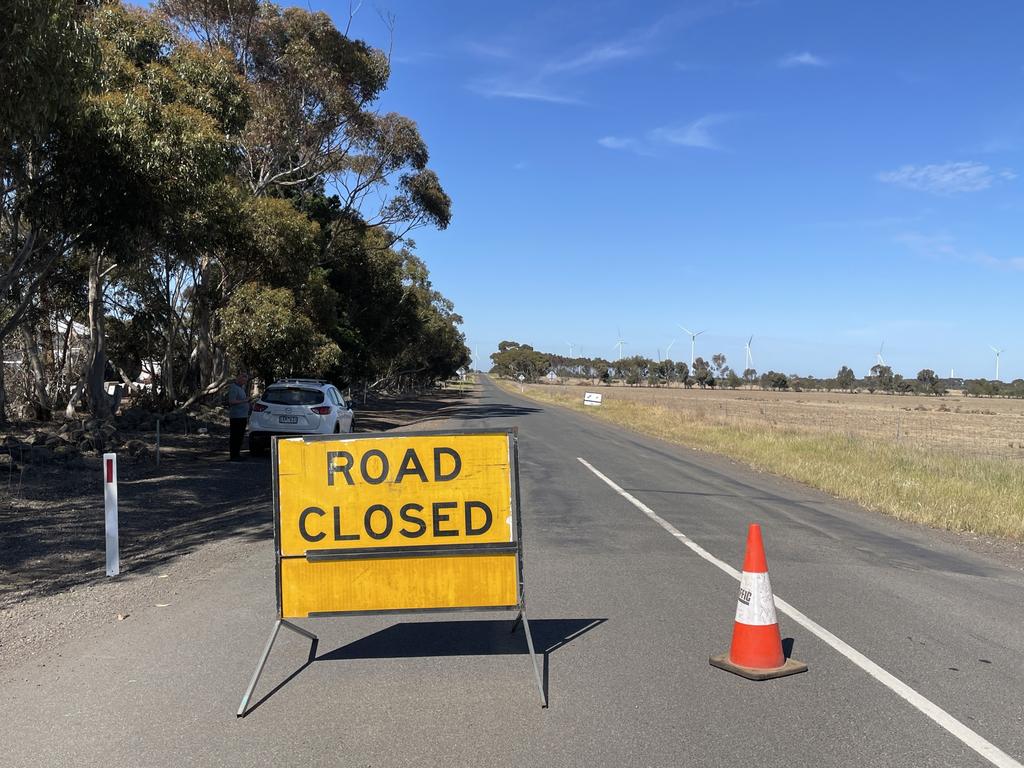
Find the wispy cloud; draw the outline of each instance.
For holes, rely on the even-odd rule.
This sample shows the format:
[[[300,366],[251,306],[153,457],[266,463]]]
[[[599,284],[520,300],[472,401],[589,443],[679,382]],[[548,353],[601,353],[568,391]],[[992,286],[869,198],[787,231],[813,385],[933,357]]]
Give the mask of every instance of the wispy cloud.
[[[594,70],[615,62],[636,58],[645,54],[644,46],[621,41],[606,43],[602,43],[585,48],[569,57],[550,60],[543,65],[542,73],[547,74],[574,73]]]
[[[998,180],[1008,181],[1016,177],[1015,173],[1009,170],[995,171],[987,165],[976,162],[948,162],[941,164],[930,164],[921,166],[905,165],[893,171],[882,172],[877,175],[878,180],[887,183],[913,190],[944,196],[981,191],[989,188]]]
[[[824,59],[808,51],[791,53],[779,59],[777,63],[779,67],[784,68],[807,67],[824,67],[828,66],[828,62]]]
[[[513,54],[511,48],[480,43],[471,44],[470,49],[477,56],[505,64],[500,72],[471,81],[467,86],[471,91],[487,97],[537,101],[558,104],[583,104],[577,77],[644,55],[644,47],[630,38],[579,46],[569,53],[552,56],[531,56],[521,52]]]
[[[395,64],[419,64],[430,61],[439,60],[446,58],[445,54],[435,51],[422,51],[403,54],[396,54],[391,56],[391,62]]]
[[[613,136],[606,136],[598,139],[598,144],[609,149],[632,149],[637,143],[635,139],[617,137]]]
[[[541,84],[534,84],[524,83],[519,85],[509,82],[497,80],[478,80],[468,85],[469,90],[482,96],[493,98],[502,98],[518,100],[535,101],[555,104],[578,105],[584,103],[576,96],[547,89]]]
[[[650,148],[643,142],[633,138],[610,136],[606,136],[598,139],[597,143],[601,146],[611,150],[619,150],[628,151],[638,155],[649,156],[653,154]]]
[[[518,37],[506,37],[501,42],[475,41],[466,44],[466,50],[478,58],[491,62],[492,71],[468,83],[467,87],[473,92],[489,97],[523,99],[563,104],[584,104],[580,80],[586,75],[650,55],[664,45],[664,39],[670,32],[684,29],[712,16],[734,10],[739,6],[732,0],[711,0],[694,7],[671,12],[644,26],[637,27],[616,38],[576,42],[548,41],[548,50],[538,49],[537,41],[547,31],[530,30]]]
[[[709,114],[683,126],[657,128],[650,132],[649,136],[652,142],[680,146],[709,149],[722,149],[718,142],[711,134],[711,129],[731,119],[730,115],[724,114]]]
[[[606,136],[598,140],[598,144],[611,150],[623,150],[645,155],[655,155],[658,148],[679,147],[719,150],[724,149],[710,131],[713,127],[731,120],[733,115],[714,113],[685,124],[657,127],[647,132],[642,138]]]
[[[466,49],[473,55],[484,58],[499,59],[509,59],[514,56],[514,52],[510,47],[482,41],[471,41],[465,44]]]
[[[904,232],[894,239],[916,254],[928,258],[978,264],[994,269],[1024,272],[1024,257],[999,258],[983,250],[962,247],[951,235],[945,233],[935,234],[926,234],[918,232]]]
[[[514,70],[488,78],[477,79],[468,85],[471,91],[487,97],[537,101],[556,104],[578,105],[584,103],[573,81],[573,77],[643,55],[644,51],[642,47],[621,41],[602,43],[580,48],[569,55],[549,58],[525,71]],[[503,48],[474,45],[479,55],[494,59],[512,59]]]

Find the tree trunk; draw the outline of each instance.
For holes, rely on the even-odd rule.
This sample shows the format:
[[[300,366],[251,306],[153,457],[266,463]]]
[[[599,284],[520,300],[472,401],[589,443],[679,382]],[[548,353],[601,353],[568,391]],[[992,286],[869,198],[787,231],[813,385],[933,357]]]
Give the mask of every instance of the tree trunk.
[[[193,307],[195,346],[191,354],[191,362],[195,372],[196,392],[203,392],[229,376],[227,357],[224,350],[216,341],[218,326],[216,314],[212,306],[211,297],[207,286],[201,281],[193,297]]]
[[[193,291],[192,304],[193,329],[195,336],[195,344],[190,356],[195,391],[199,392],[204,390],[218,378],[215,368],[215,358],[212,334],[213,313],[210,304],[210,289],[208,282],[209,258],[203,257],[200,263],[198,274]]]
[[[171,276],[170,271],[165,264],[164,273],[164,300],[166,305],[167,319],[165,330],[166,343],[163,358],[161,364],[161,372],[160,376],[164,395],[172,405],[177,399],[177,386],[175,381],[174,358],[175,339],[177,332],[176,309],[174,293],[171,286]]]
[[[110,402],[104,387],[104,380],[107,361],[105,350],[105,323],[102,279],[102,255],[94,254],[90,260],[88,282],[88,307],[89,349],[85,373],[86,395],[90,410],[95,418],[107,418],[110,414]]]
[[[0,425],[4,425],[8,424],[7,409],[7,400],[5,380],[5,371],[6,367],[3,361],[3,347],[2,338],[0,338]]]
[[[35,411],[37,419],[47,421],[52,419],[52,405],[46,385],[46,378],[44,366],[41,358],[37,331],[26,323],[21,328],[23,340],[25,359],[28,365],[29,379],[29,401]]]

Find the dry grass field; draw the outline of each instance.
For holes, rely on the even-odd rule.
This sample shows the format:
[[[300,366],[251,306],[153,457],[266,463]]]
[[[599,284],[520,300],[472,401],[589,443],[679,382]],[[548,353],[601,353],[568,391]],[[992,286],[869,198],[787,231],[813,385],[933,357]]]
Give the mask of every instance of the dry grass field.
[[[1017,400],[979,399],[953,395],[939,397],[747,390],[725,391],[588,386],[573,384],[526,384],[525,395],[582,411],[599,418],[693,448],[730,456],[755,468],[791,478],[878,511],[942,528],[1024,540],[1024,402]],[[601,392],[605,402],[600,408],[582,405],[584,391]],[[514,392],[521,388],[510,382],[499,382]]]
[[[600,392],[607,402],[619,401],[681,410],[704,422],[753,430],[778,428],[810,434],[829,434],[870,439],[922,450],[937,451],[975,457],[997,457],[1024,460],[1024,399],[975,398],[954,394],[941,397],[834,392],[776,392],[757,389],[720,390],[632,387],[594,387],[583,384],[545,385],[565,398],[582,397],[581,390]]]

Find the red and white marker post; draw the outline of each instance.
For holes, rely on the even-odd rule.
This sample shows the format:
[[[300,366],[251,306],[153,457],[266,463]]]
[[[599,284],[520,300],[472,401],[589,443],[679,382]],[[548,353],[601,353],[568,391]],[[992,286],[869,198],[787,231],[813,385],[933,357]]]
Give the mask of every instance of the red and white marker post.
[[[119,575],[119,549],[117,471],[117,455],[113,453],[104,453],[103,459],[105,510],[106,576],[115,576]]]

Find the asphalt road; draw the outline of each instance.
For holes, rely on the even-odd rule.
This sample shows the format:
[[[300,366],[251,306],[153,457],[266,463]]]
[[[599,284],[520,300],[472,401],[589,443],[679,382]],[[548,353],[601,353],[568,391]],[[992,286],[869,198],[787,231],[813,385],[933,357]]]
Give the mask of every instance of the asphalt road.
[[[993,764],[844,656],[784,614],[779,621],[795,657],[811,665],[808,674],[754,683],[709,666],[708,657],[728,649],[736,600],[737,581],[694,552],[577,460],[582,458],[656,515],[716,557],[739,568],[748,522],[762,523],[774,593],[977,734],[1015,760],[1024,760],[1024,573],[1010,563],[972,551],[952,537],[888,520],[794,484],[754,473],[721,458],[698,454],[510,395],[485,382],[483,397],[446,422],[425,427],[519,427],[527,601],[536,644],[544,653],[550,708],[542,710],[522,635],[509,636],[509,615],[486,613],[448,616],[323,619],[304,623],[320,636],[316,660],[306,665],[309,642],[282,632],[246,719],[235,719],[235,709],[274,620],[273,543],[241,543],[214,559],[193,558],[168,574],[166,604],[149,606],[0,677],[0,762],[6,766],[463,766],[983,766]],[[180,568],[189,568],[187,588],[174,587]]]

